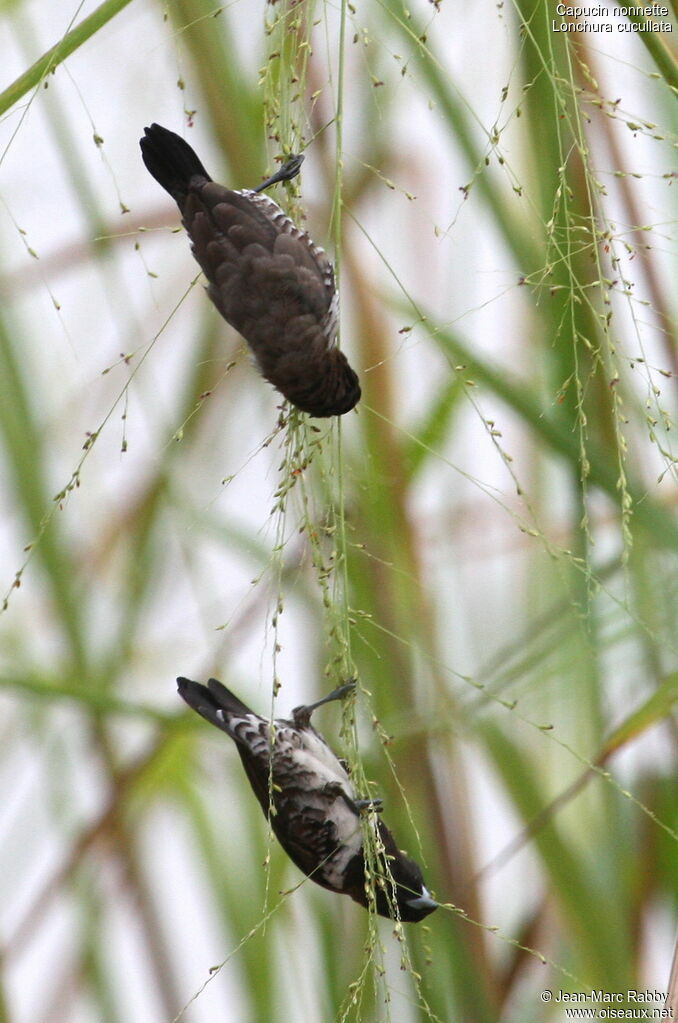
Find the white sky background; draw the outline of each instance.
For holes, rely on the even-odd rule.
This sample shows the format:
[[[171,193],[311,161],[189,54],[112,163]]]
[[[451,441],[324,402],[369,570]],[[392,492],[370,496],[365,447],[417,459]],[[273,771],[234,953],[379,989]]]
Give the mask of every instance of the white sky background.
[[[142,165],[137,142],[144,126],[154,120],[186,135],[217,178],[223,166],[202,118],[189,62],[156,5],[138,0],[60,67],[46,89],[29,95],[0,122],[0,301],[31,347],[22,355],[32,367],[32,402],[40,408],[49,448],[52,492],[65,485],[79,460],[87,432],[97,428],[128,378],[124,366],[101,375],[122,353],[145,349],[197,271],[184,236],[163,231],[139,238],[152,280],[134,246],[136,235],[114,249],[108,274],[85,257],[89,231],[54,137],[65,130],[111,234],[166,212],[165,224],[176,225],[177,211]],[[522,335],[522,296],[515,286],[515,268],[474,203],[464,203],[459,188],[470,176],[461,158],[440,141],[436,110],[428,111],[415,85],[402,81],[402,160],[398,184],[418,197],[415,202],[384,188],[364,222],[380,251],[412,293],[445,322],[453,322],[478,350],[520,373],[534,349]],[[124,695],[171,712],[178,709],[172,680],[179,672],[199,677],[222,643],[232,677],[249,679],[247,697],[262,711],[269,705],[271,636],[264,633],[264,597],[249,615],[255,560],[243,556],[224,566],[222,545],[193,550],[189,516],[168,534],[166,599],[148,610],[147,640]],[[414,510],[424,532],[441,546],[431,548],[432,572],[452,520],[463,538],[456,588],[441,592],[441,609],[450,604],[450,644],[456,672],[471,672],[489,653],[488,620],[498,640],[519,628],[511,593],[523,536],[503,510],[449,470],[449,490],[426,478]],[[148,355],[131,390],[126,423],[129,451],[121,456],[121,403],[83,469],[82,484],[59,518],[83,556],[93,550],[110,511],[125,505],[176,430],[176,389],[189,359],[191,324],[205,313],[206,298],[197,286]],[[8,935],[61,855],[40,790],[51,743],[68,748],[82,803],[67,810],[75,825],[98,804],[100,779],[87,776],[87,748],[80,748],[77,711],[64,708],[43,725],[45,748],[37,750],[15,741],[16,756],[2,767],[0,790],[11,794],[0,812],[0,855],[7,864],[0,879],[0,935]],[[246,359],[240,361],[239,436],[224,436],[214,421],[214,445],[185,481],[193,509],[248,526],[259,516],[258,538],[265,549],[275,542],[269,515],[279,452],[262,452],[245,464],[274,424],[275,398],[268,387],[253,388]],[[443,3],[435,38],[481,123],[489,131],[500,112],[500,92],[511,76],[506,37],[513,29],[492,4],[464,5],[466,15]],[[0,22],[1,89],[96,6],[35,0]],[[0,624],[0,673],[9,675],[20,638],[32,633],[34,668],[48,672],[62,641],[51,625],[38,569],[32,566]],[[73,922],[64,906],[11,975],[12,1023],[35,1023],[44,1017],[40,973],[69,942]],[[416,340],[393,329],[405,407],[414,422],[445,366]],[[513,487],[478,420],[467,418],[449,459],[512,502]],[[595,37],[601,71],[611,79],[601,90],[643,116],[634,68],[643,57],[634,39],[614,36],[614,59],[605,58],[607,40]],[[281,711],[313,693],[313,665],[304,648],[304,613],[292,608],[279,670],[285,679]],[[156,1021],[157,1007],[135,983],[135,955],[144,956],[129,934],[130,915],[123,908],[110,936],[135,1009],[130,1019]],[[0,494],[0,589],[4,592],[22,562],[22,546],[30,541],[5,489]],[[241,56],[250,68],[262,64],[264,4],[240,1],[237,23]],[[191,840],[170,815],[158,819],[158,842],[167,876],[180,878]],[[489,857],[512,836],[514,826],[488,780],[482,791],[491,804],[478,817]],[[184,891],[178,884],[167,912],[176,916],[176,927],[189,926],[186,915],[209,920],[209,895],[194,878]],[[189,996],[214,958],[215,934],[195,933],[181,986]],[[117,614],[114,591],[91,593],[91,634],[105,644],[111,617]],[[653,224],[667,207],[665,183],[648,178],[637,184]],[[664,984],[668,967],[669,923],[665,940],[648,969],[648,986]],[[364,244],[366,272],[379,288],[394,289],[384,263]],[[332,249],[313,217],[313,152],[305,165],[304,194],[310,200],[313,235]],[[233,655],[219,625],[242,616],[243,628]],[[498,924],[512,920],[504,875],[496,892]],[[182,567],[190,556],[202,564],[202,586],[197,594]],[[208,988],[200,1001],[200,1019],[208,1020],[223,996]],[[504,444],[521,462],[511,418],[504,416]],[[346,164],[359,118],[352,117],[348,78]],[[629,165],[643,164],[643,143],[628,136]],[[121,728],[121,741],[133,750],[144,744],[133,728]],[[198,108],[194,128],[184,132],[183,106]],[[436,238],[433,230],[455,223],[447,237]],[[402,247],[403,225],[417,247]],[[76,1023],[95,1023],[84,1006]],[[91,141],[94,129],[105,140],[101,151]],[[513,155],[510,132],[503,150],[509,163]],[[11,721],[12,697],[0,699]],[[180,73],[187,80],[184,94],[175,87]],[[237,479],[226,489],[220,480],[235,472]],[[670,279],[670,244],[667,240],[666,279]],[[131,212],[121,216],[118,193]]]

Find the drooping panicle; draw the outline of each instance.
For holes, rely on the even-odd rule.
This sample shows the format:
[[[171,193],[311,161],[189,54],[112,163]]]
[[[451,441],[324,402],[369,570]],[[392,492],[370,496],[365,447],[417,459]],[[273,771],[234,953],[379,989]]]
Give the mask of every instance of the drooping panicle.
[[[316,704],[294,708],[291,719],[277,719],[271,736],[271,722],[257,715],[216,679],[209,679],[207,686],[179,677],[178,692],[188,705],[233,739],[254,792],[281,846],[300,870],[325,889],[346,895],[366,908],[370,903],[365,889],[366,865],[361,815],[366,809],[375,810],[380,801],[358,799],[345,764],[337,757],[310,722],[312,712],[323,703],[342,698],[355,687],[350,681]],[[372,812],[367,820],[374,829],[375,845],[383,847],[388,869],[380,856],[383,885],[374,885],[375,907],[381,916],[417,923],[438,907],[425,886],[420,866],[397,847],[392,834],[380,818]]]
[[[207,293],[223,317],[245,338],[264,377],[298,408],[320,418],[344,414],[356,406],[361,394],[358,377],[337,345],[337,296],[333,268],[324,252],[272,200],[258,191],[298,173],[302,158],[295,157],[256,190],[233,191],[213,181],[188,143],[171,131],[153,123],[140,141],[143,160],[150,173],[177,203],[196,258],[208,281]]]

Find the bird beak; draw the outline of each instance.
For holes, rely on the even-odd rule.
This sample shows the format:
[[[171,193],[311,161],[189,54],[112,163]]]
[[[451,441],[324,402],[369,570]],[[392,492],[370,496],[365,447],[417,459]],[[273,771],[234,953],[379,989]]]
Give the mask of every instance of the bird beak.
[[[407,905],[414,909],[428,909],[432,910],[440,905],[437,901],[432,898],[429,891],[424,886],[422,890],[422,895],[414,898],[407,900]]]

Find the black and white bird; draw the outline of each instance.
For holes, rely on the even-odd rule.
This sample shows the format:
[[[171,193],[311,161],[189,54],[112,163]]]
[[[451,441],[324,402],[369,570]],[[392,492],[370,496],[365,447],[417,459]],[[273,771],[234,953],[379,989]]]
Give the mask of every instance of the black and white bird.
[[[159,124],[151,124],[140,141],[143,161],[153,177],[176,201],[196,259],[208,280],[207,293],[219,312],[246,340],[264,377],[296,407],[317,417],[339,416],[353,409],[361,395],[358,377],[337,345],[338,305],[332,264],[322,249],[284,213],[274,201],[260,193],[274,183],[296,176],[304,156],[294,156],[275,174],[253,190],[234,191],[213,182],[188,142]]]
[[[309,722],[314,709],[330,701],[340,699],[355,687],[350,681],[314,704],[294,708],[290,720],[276,718],[271,735],[271,722],[251,710],[215,678],[206,685],[178,677],[178,692],[188,705],[234,740],[250,784],[283,849],[301,871],[324,888],[348,896],[365,907],[369,906],[361,813],[381,802],[358,798],[345,766]],[[386,855],[387,869],[379,856],[380,868],[374,891],[376,910],[380,915],[408,922],[419,922],[439,906],[426,887],[419,865],[398,848],[390,831],[373,812],[368,818]]]

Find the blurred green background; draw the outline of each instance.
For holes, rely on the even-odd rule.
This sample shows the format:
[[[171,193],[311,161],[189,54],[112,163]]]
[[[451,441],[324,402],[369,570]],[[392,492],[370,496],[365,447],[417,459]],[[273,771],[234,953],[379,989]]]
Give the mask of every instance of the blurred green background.
[[[237,1020],[548,1021],[566,1019],[563,1004],[540,994],[590,991],[667,990],[676,926],[676,574],[674,237],[675,32],[632,32],[629,19],[591,16],[614,31],[572,33],[550,3],[302,2],[48,4],[45,0],[10,0],[0,5],[3,78],[0,88],[0,455],[2,470],[0,666],[0,1022],[106,1021]],[[341,284],[342,344],[363,381],[360,410],[332,423],[302,419],[280,428],[277,396],[256,374],[240,340],[205,299],[176,209],[142,167],[137,139],[152,120],[184,134],[215,178],[235,187],[255,186],[284,152],[307,150],[300,185],[274,195],[336,259]],[[218,676],[259,712],[284,714],[355,671],[362,685],[354,721],[328,706],[315,723],[385,804],[385,818],[445,906],[420,925],[398,928],[306,882],[271,840],[231,744],[179,705],[173,678]]]

